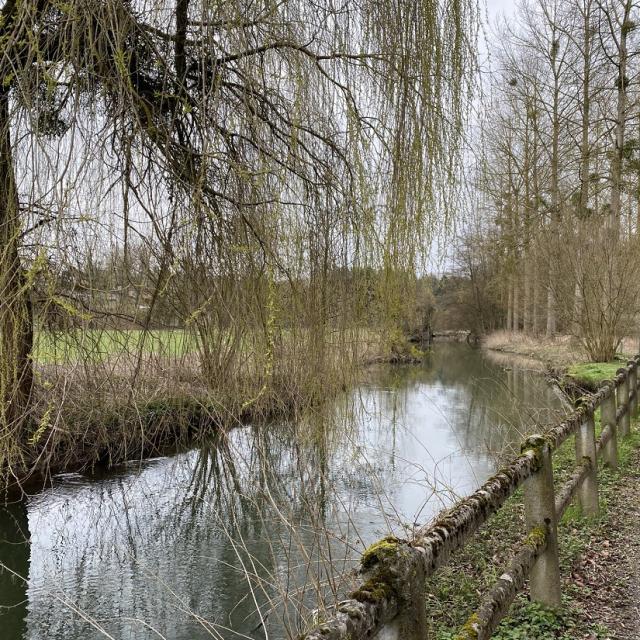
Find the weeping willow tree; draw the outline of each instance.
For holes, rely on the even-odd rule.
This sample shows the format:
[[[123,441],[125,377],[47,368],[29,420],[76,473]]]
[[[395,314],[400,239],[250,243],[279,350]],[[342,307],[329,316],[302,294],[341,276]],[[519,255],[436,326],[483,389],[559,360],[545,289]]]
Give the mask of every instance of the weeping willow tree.
[[[105,0],[33,1],[6,0],[0,14],[0,235],[3,241],[0,262],[0,403],[4,464],[12,465],[53,428],[53,415],[68,398],[69,361],[55,361],[55,370],[38,365],[33,338],[54,315],[68,334],[88,340],[97,328],[124,326],[146,331],[167,325],[192,335],[200,383],[211,390],[233,378],[234,414],[240,415],[272,390],[312,381],[328,366],[330,344],[346,359],[351,343],[344,337],[367,316],[397,320],[410,292],[411,279],[455,184],[466,107],[473,84],[476,7],[470,0],[413,0],[330,3],[305,1]],[[138,335],[127,347],[127,367],[106,369],[105,377],[124,376],[130,397],[144,377],[143,355],[153,349]],[[115,296],[135,289],[143,302],[116,305]],[[89,368],[85,361],[80,378],[86,384]]]

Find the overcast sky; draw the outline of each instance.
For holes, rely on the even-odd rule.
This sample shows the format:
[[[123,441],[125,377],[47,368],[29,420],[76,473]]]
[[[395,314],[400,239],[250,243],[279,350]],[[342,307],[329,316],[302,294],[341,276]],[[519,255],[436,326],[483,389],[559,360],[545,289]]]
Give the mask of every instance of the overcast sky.
[[[492,21],[501,14],[509,14],[513,12],[516,4],[515,0],[486,0],[489,16],[490,20]]]
[[[488,44],[485,38],[490,40],[495,33],[496,25],[500,22],[502,17],[511,17],[516,13],[517,0],[481,0],[483,28],[478,43],[480,57],[481,61],[485,59]]]

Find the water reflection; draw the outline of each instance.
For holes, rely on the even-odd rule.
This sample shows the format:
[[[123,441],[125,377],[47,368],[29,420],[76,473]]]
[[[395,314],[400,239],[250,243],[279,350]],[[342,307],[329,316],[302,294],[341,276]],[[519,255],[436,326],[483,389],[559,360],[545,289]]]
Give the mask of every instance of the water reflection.
[[[14,505],[0,516],[0,560],[29,581],[25,584],[7,571],[0,573],[0,604],[12,607],[1,611],[0,624],[8,640],[122,638],[133,640],[164,637],[174,639],[291,637],[299,631],[321,593],[329,604],[348,590],[351,569],[363,546],[390,530],[403,534],[479,484],[533,425],[550,420],[560,404],[540,376],[517,369],[504,370],[465,345],[445,344],[421,367],[383,367],[367,372],[368,380],[325,411],[294,424],[249,427],[221,434],[200,450],[134,465],[97,482],[78,476],[62,477],[53,489],[32,497],[27,504],[30,547],[23,543],[27,523],[24,506]]]
[[[29,545],[29,534],[26,503],[15,503],[0,506],[0,627],[5,637],[20,639],[24,637],[26,628],[27,593],[27,584],[29,577],[30,552]]]

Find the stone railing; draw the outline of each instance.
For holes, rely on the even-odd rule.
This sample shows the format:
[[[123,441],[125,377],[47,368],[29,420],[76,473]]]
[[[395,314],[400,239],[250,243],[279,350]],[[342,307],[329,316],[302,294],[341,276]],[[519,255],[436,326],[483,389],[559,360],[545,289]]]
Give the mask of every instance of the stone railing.
[[[607,466],[614,468],[618,465],[618,437],[623,438],[629,434],[631,419],[638,411],[638,366],[640,356],[636,356],[626,367],[619,369],[613,380],[603,384],[595,394],[583,397],[574,411],[563,421],[543,434],[529,437],[523,445],[521,455],[489,479],[475,492],[440,514],[431,525],[418,531],[412,540],[404,541],[388,537],[369,547],[362,556],[360,572],[361,586],[338,604],[328,620],[318,625],[303,636],[304,640],[361,640],[375,638],[382,640],[423,640],[427,638],[425,580],[447,561],[452,552],[464,546],[467,541],[522,485],[527,532],[515,549],[510,561],[493,587],[484,596],[478,609],[459,632],[459,640],[482,640],[490,637],[519,591],[529,578],[531,599],[553,608],[561,603],[557,523],[572,500],[576,497],[585,515],[596,515],[599,510],[597,460],[600,455]],[[576,466],[568,481],[555,493],[553,479],[552,454],[567,438],[575,433]],[[600,409],[601,434],[596,439],[595,412]]]

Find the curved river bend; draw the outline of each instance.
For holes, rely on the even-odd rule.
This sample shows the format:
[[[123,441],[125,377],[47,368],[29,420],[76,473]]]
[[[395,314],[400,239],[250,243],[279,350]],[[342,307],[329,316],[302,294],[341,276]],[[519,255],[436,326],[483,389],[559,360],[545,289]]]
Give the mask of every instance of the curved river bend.
[[[0,560],[7,568],[0,573],[0,636],[6,640],[51,640],[144,639],[197,640],[207,638],[286,638],[296,634],[321,592],[329,603],[349,589],[349,572],[365,546],[390,531],[403,535],[479,485],[537,424],[549,422],[562,406],[541,375],[512,367],[504,369],[467,345],[443,343],[422,366],[386,366],[367,371],[367,380],[324,412],[296,425],[282,424],[239,428],[198,450],[126,466],[118,472],[97,480],[73,474],[57,477],[54,487],[0,513]]]

